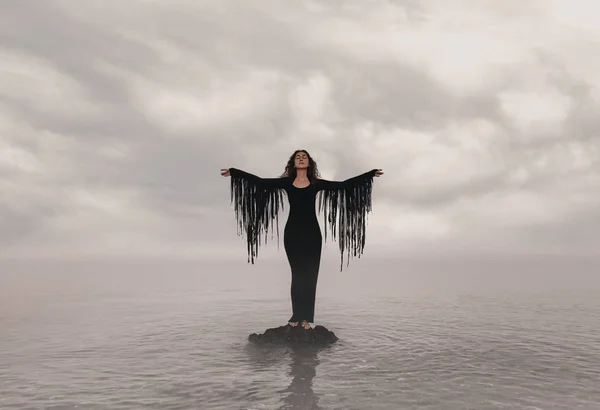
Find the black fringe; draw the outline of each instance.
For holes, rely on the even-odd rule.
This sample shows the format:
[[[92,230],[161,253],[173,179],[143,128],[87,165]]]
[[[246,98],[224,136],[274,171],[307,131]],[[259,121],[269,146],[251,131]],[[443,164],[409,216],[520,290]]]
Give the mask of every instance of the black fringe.
[[[351,257],[360,257],[364,249],[366,237],[367,216],[372,209],[372,189],[375,170],[341,183],[329,184],[320,192],[319,211],[324,210],[325,227],[325,242],[327,238],[327,228],[330,227],[333,239],[338,239],[341,256],[340,271],[342,271],[344,254],[345,250],[347,255],[347,267]]]
[[[279,209],[284,209],[283,192],[281,188],[266,185],[261,183],[260,179],[249,178],[232,174],[230,187],[231,195],[231,202],[234,206],[235,217],[238,225],[237,234],[242,236],[245,234],[247,241],[248,261],[253,263],[257,258],[262,238],[267,245],[268,232],[271,230],[271,239],[273,239],[273,220],[275,220],[278,246],[279,248],[279,224],[278,213]]]

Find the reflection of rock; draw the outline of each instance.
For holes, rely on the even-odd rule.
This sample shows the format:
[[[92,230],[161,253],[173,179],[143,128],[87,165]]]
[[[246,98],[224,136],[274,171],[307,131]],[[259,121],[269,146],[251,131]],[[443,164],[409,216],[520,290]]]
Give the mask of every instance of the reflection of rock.
[[[256,343],[282,344],[286,345],[295,344],[324,345],[335,343],[338,339],[334,333],[322,326],[318,325],[310,329],[305,329],[299,325],[294,327],[287,325],[268,329],[262,334],[258,334],[254,333],[249,336],[249,340]]]

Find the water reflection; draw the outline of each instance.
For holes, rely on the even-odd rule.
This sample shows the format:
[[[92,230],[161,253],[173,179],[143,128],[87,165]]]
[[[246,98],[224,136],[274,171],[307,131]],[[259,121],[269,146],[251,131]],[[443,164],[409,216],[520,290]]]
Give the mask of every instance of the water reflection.
[[[251,359],[252,366],[259,372],[272,371],[281,364],[289,361],[289,369],[287,373],[290,380],[289,386],[277,392],[281,399],[279,410],[309,410],[321,409],[318,404],[319,398],[313,391],[313,381],[316,375],[316,370],[319,363],[318,354],[327,347],[303,346],[282,346],[256,345],[250,342],[245,349]]]
[[[319,363],[318,354],[319,348],[310,346],[304,347],[290,347],[289,349],[291,356],[290,370],[291,382],[287,389],[281,391],[285,396],[280,410],[321,409],[318,405],[319,397],[313,392],[313,380],[316,374],[316,368]]]

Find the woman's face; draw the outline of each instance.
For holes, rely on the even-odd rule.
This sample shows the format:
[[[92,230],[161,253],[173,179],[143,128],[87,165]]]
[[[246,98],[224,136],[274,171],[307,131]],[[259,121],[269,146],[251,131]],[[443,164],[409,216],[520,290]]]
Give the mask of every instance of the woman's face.
[[[309,164],[309,160],[307,155],[305,152],[299,151],[295,156],[294,164],[296,169],[304,169],[308,168]]]

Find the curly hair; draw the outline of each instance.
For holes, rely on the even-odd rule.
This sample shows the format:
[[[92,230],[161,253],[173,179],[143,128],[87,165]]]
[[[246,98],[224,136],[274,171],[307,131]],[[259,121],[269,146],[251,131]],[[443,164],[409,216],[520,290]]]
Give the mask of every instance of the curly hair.
[[[299,152],[303,152],[308,156],[309,164],[307,170],[307,177],[311,183],[315,183],[320,178],[320,174],[316,162],[306,150],[301,149],[295,151],[290,157],[286,165],[285,170],[281,177],[286,177],[295,178],[297,173],[294,162],[295,162],[295,157]]]

